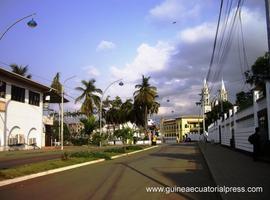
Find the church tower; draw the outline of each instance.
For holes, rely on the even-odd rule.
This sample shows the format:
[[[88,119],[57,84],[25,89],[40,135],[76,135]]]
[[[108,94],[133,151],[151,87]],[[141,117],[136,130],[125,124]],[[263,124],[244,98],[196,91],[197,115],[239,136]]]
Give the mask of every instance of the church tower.
[[[202,108],[205,114],[206,113],[211,111],[210,96],[209,90],[208,86],[206,82],[206,79],[204,79],[204,83],[201,95],[202,95],[201,104]]]
[[[222,78],[221,85],[221,89],[219,91],[219,101],[221,102],[222,101],[223,102],[228,101],[228,94],[225,88],[225,85],[223,80]]]

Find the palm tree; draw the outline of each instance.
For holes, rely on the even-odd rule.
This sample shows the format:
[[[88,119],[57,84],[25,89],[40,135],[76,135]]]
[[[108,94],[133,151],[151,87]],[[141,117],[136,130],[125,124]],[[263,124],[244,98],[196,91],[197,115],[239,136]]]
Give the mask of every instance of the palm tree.
[[[147,118],[153,105],[155,101],[155,99],[157,95],[157,88],[153,86],[150,85],[149,82],[150,77],[144,77],[144,74],[142,77],[142,83],[135,86],[137,89],[134,93],[134,97],[135,103],[134,101],[135,107],[140,113],[143,117],[144,127],[146,131],[147,129],[147,124],[148,120]]]
[[[62,85],[60,82],[60,74],[58,71],[53,79],[51,86],[51,88],[55,89],[59,95],[60,93],[61,95]]]
[[[149,111],[150,111],[150,114],[157,114],[160,106],[160,105],[161,104],[156,101],[154,101]]]
[[[32,75],[31,74],[27,74],[28,70],[28,65],[24,66],[20,65],[22,66],[18,66],[17,64],[10,64],[10,66],[12,70],[12,72],[13,72],[20,75],[25,77],[29,79],[31,79]]]
[[[92,79],[88,81],[82,80],[81,82],[83,86],[84,87],[76,87],[75,89],[83,93],[78,97],[76,98],[75,103],[76,103],[79,101],[83,100],[82,106],[81,107],[81,111],[86,114],[87,117],[89,117],[93,114],[94,108],[99,108],[100,102],[100,96],[99,98],[98,94],[102,95],[102,90],[98,88],[94,85],[96,81],[94,80],[96,79]]]
[[[132,121],[132,117],[131,114],[132,116],[133,105],[132,101],[134,100],[131,99],[127,99],[121,106],[120,111],[121,119],[122,123],[126,123],[127,122]]]

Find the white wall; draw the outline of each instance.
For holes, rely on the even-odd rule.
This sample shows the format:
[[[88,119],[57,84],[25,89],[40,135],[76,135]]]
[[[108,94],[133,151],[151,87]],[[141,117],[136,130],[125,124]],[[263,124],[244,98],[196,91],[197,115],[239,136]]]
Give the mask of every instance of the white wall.
[[[0,150],[7,149],[8,147],[8,138],[12,136],[15,137],[15,135],[20,134],[24,135],[25,143],[28,144],[29,138],[36,138],[36,142],[38,147],[44,146],[45,136],[42,137],[43,131],[43,102],[42,104],[43,97],[40,92],[40,106],[30,105],[28,102],[28,88],[21,85],[19,86],[26,89],[25,98],[25,102],[19,102],[11,100],[11,84],[7,82],[6,89],[6,98],[4,99],[6,102],[6,108],[5,112],[1,112],[0,127],[1,134],[0,137]],[[5,139],[4,133],[6,136],[6,142],[4,142],[4,137]],[[26,144],[25,149],[29,147]],[[32,91],[36,90],[31,89]]]
[[[2,145],[3,147],[4,141],[4,127],[5,113],[4,112],[0,112],[0,149]]]
[[[235,148],[249,152],[253,152],[253,147],[248,141],[249,136],[254,133],[256,127],[258,126],[257,121],[257,112],[267,107],[266,100],[268,99],[263,99],[259,101],[256,101],[256,91],[254,99],[254,105],[247,108],[238,112],[234,108],[234,113],[233,115],[228,116],[224,116],[224,120],[219,120],[213,124],[208,127],[209,136],[208,136],[210,141],[214,141],[216,143],[220,143],[219,136],[221,134],[221,145],[231,146],[230,141],[232,138],[232,134],[234,130]],[[221,128],[221,133],[219,133],[219,125]],[[268,119],[268,124],[270,124],[269,121],[270,116]],[[229,111],[232,115],[233,111]]]

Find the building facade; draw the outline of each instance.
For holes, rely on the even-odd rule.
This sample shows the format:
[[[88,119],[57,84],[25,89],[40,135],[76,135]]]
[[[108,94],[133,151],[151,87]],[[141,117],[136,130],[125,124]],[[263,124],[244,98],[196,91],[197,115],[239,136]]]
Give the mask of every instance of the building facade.
[[[44,94],[50,90],[50,88],[19,75],[5,70],[0,67],[0,150],[8,150],[13,148],[20,149],[29,149],[34,147],[40,148],[45,146],[45,133],[44,129],[43,116],[43,102]],[[47,122],[51,123],[48,118],[46,118]]]
[[[161,132],[163,137],[166,142],[166,140],[168,141],[172,140],[175,141],[178,139],[179,141],[183,141],[186,134],[191,133],[202,133],[202,126],[203,118],[202,116],[192,115],[190,116],[182,116],[178,118],[172,119],[162,119],[161,122]]]

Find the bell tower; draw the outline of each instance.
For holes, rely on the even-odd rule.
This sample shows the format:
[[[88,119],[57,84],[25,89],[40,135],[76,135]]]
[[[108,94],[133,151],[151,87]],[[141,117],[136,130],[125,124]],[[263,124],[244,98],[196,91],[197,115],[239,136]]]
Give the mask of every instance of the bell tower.
[[[226,88],[225,90],[225,85],[223,80],[222,78],[221,84],[221,88],[219,92],[219,101],[222,102],[220,101],[224,102],[228,101],[228,94]]]
[[[205,78],[204,81],[202,92],[201,95],[202,95],[201,104],[202,108],[204,113],[210,112],[211,111],[210,96],[209,89]]]

